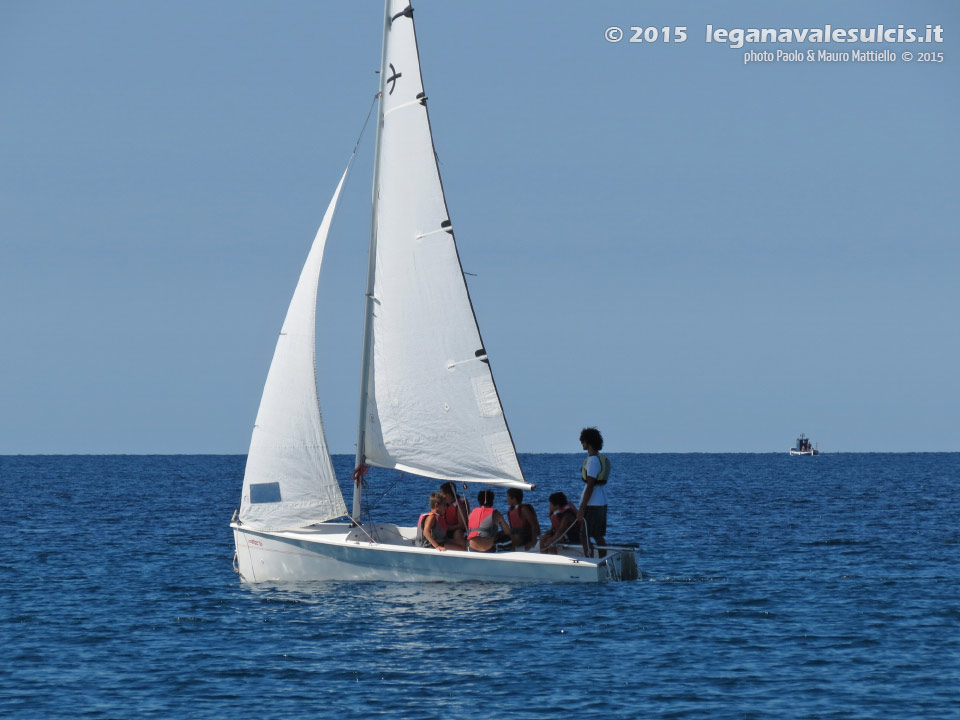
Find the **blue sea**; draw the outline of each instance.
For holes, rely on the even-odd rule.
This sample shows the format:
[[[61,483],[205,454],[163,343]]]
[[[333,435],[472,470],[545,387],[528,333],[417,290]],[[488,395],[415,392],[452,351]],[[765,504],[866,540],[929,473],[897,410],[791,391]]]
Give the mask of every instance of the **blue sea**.
[[[782,454],[613,454],[608,542],[639,542],[640,582],[601,585],[396,583],[244,585],[232,569],[233,540],[227,523],[238,504],[244,456],[0,456],[0,499],[5,527],[0,569],[0,718],[443,718],[960,718],[960,454],[835,454],[798,458]],[[380,471],[367,493],[376,519],[414,522],[435,483]],[[580,455],[523,455],[526,474],[539,488],[527,495],[545,520],[546,497],[557,488],[578,497]],[[349,478],[353,458],[337,456],[338,477]]]

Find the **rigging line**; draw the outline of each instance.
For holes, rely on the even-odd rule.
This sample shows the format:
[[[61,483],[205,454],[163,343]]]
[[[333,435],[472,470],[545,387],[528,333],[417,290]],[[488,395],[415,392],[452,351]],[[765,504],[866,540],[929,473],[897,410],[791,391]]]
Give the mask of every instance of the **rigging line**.
[[[464,533],[464,539],[467,544],[469,550],[469,544],[466,537],[469,530],[469,519],[466,512],[460,502],[460,496],[456,489],[456,484],[452,483],[453,486],[458,518],[462,521],[467,532]],[[469,508],[469,501],[464,494],[464,500]],[[463,483],[463,489],[466,494],[467,487],[466,483]]]
[[[405,477],[405,473],[401,473],[384,491],[373,504],[368,503],[364,513],[368,520],[372,521],[371,512],[376,510],[387,494]]]
[[[353,153],[356,154],[373,110],[375,105],[381,94],[380,91],[374,95],[367,115],[355,145]]]
[[[359,523],[349,514],[344,515],[353,522],[355,526],[359,529],[368,537],[371,542],[376,543],[378,542],[363,528],[363,526]]]
[[[376,537],[376,541],[380,542],[379,530],[372,516],[372,511],[376,510],[385,497],[397,484],[401,480],[406,476],[403,472],[383,492],[372,505],[368,503],[366,509],[361,511],[360,520],[362,521],[364,513],[373,530],[373,533]],[[363,486],[366,487],[365,481]]]
[[[465,529],[464,534],[465,551],[470,551],[469,541],[466,537],[469,531],[468,524],[468,518],[466,512],[463,507],[463,504],[470,505],[465,496],[461,497],[457,490],[455,481],[447,481],[441,487],[441,492],[444,492],[443,488],[449,485],[452,490],[457,517],[459,521],[463,523]],[[465,492],[467,487],[465,482],[463,488]],[[447,528],[447,533],[451,532],[450,528]]]

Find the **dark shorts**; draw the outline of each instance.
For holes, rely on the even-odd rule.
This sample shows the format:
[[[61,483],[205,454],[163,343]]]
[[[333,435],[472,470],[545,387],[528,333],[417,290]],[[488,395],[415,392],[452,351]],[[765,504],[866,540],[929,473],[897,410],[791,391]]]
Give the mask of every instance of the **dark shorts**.
[[[511,529],[511,540],[515,536],[517,541],[520,543],[526,543],[532,541],[532,528],[526,526],[521,528]]]
[[[607,529],[607,505],[588,506],[584,507],[584,518],[589,536],[595,539],[605,537]]]

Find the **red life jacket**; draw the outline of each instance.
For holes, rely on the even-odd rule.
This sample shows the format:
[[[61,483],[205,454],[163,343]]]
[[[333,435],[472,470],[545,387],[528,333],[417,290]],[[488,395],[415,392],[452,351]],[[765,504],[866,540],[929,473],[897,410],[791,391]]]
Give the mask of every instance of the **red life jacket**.
[[[508,513],[508,521],[511,529],[524,529],[530,527],[530,523],[522,516],[521,509],[527,504],[521,504],[510,509]]]
[[[456,527],[459,523],[458,503],[462,509],[465,522],[467,518],[466,503],[465,499],[459,498],[456,504],[448,505],[443,518],[445,522],[445,527],[449,528]]]
[[[569,504],[555,510],[550,513],[550,519],[553,530],[558,531],[561,526],[562,520],[562,516],[566,511],[574,512]]]
[[[573,506],[568,504],[550,513],[550,517],[551,525],[555,534],[559,533],[562,523],[562,516],[569,511],[576,518],[576,511]],[[579,542],[580,536],[580,532],[579,523],[575,522],[570,525],[565,533],[565,538],[567,542]]]
[[[425,523],[427,518],[431,515],[437,516],[436,524],[432,533],[436,540],[436,528],[439,527],[444,536],[446,533],[446,527],[443,516],[431,510],[430,512],[424,513],[419,516],[417,527],[417,545],[427,547],[431,545],[425,536]]]
[[[471,539],[479,537],[495,537],[494,508],[481,506],[473,510],[470,515],[468,526],[468,533],[467,538]]]
[[[440,528],[446,532],[447,528],[447,525],[443,516],[431,510],[431,511],[424,513],[419,516],[418,523],[418,528],[424,528],[425,519],[430,515],[435,515],[437,518],[437,522]]]

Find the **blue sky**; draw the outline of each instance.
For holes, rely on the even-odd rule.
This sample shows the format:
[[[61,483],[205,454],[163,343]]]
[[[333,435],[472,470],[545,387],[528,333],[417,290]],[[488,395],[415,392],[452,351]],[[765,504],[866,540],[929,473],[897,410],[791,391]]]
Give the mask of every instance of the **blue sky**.
[[[827,451],[960,451],[960,284],[959,104],[960,10],[955,3],[553,2],[457,3],[419,0],[415,5],[424,80],[447,198],[478,319],[516,444],[521,452],[577,452],[580,427],[599,425],[611,451],[784,451],[802,430]],[[0,10],[0,453],[245,453],[276,336],[303,260],[377,88],[382,8],[380,2],[92,2],[4,2]],[[320,296],[319,388],[332,451],[354,452],[373,133],[365,138],[330,242]],[[896,63],[744,63],[744,49],[705,41],[705,27],[823,27],[943,26],[943,44],[765,45],[754,50],[891,50]],[[615,26],[687,27],[685,43],[609,43],[603,30]],[[943,63],[903,62],[900,52],[943,51]]]

